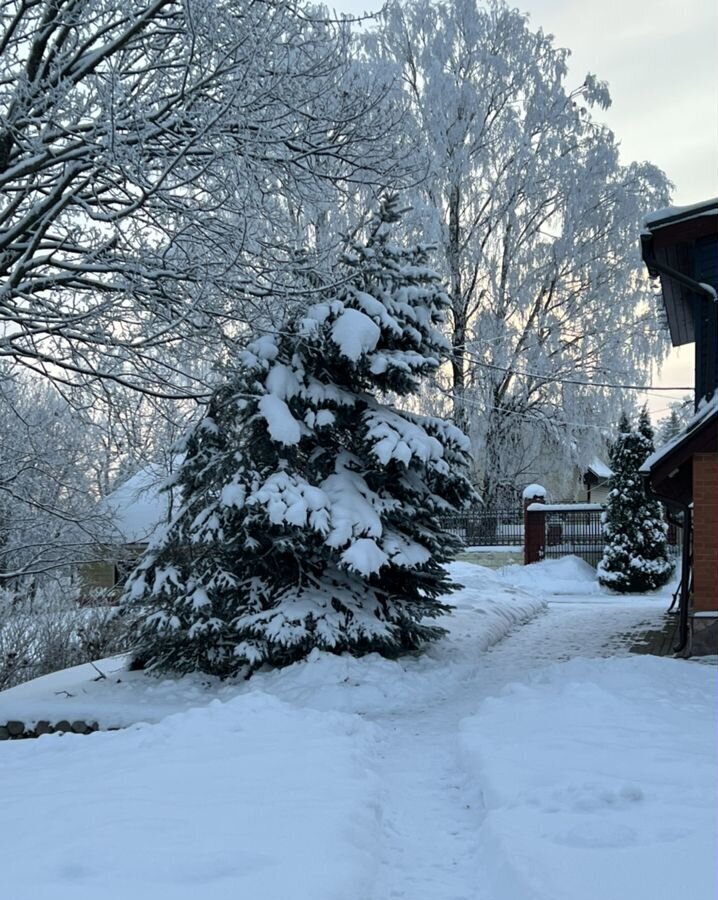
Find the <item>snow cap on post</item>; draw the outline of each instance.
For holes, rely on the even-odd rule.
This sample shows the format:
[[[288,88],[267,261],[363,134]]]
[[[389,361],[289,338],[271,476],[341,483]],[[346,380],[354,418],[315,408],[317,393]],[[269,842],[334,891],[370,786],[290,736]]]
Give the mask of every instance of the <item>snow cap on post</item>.
[[[522,497],[524,501],[535,501],[540,502],[545,501],[547,493],[546,489],[538,484],[534,483],[529,485],[523,490]]]

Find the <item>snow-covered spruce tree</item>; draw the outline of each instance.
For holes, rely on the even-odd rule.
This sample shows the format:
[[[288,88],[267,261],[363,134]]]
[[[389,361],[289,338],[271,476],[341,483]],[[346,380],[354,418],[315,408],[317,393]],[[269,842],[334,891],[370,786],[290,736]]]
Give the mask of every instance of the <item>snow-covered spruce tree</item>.
[[[674,564],[668,556],[667,531],[661,504],[646,495],[643,479],[639,473],[640,466],[653,451],[653,431],[645,408],[641,413],[637,429],[632,427],[625,413],[621,417],[618,436],[611,449],[611,467],[614,473],[609,483],[610,488],[606,509],[603,515],[603,530],[606,543],[604,554],[598,568],[599,583],[621,593],[651,591],[665,584],[673,573]]]
[[[426,621],[448,610],[438,597],[453,587],[441,565],[456,550],[456,539],[441,529],[437,517],[462,505],[472,494],[464,473],[468,460],[468,440],[455,426],[443,420],[411,414],[386,402],[387,395],[405,397],[417,391],[420,379],[436,369],[449,346],[440,332],[448,302],[436,274],[427,267],[427,248],[404,249],[391,242],[390,233],[400,214],[395,196],[385,200],[364,244],[353,241],[337,266],[335,287],[278,333],[259,338],[242,355],[240,372],[214,394],[204,418],[186,440],[186,459],[178,475],[184,503],[164,537],[143,559],[129,581],[124,603],[139,613],[132,628],[136,660],[153,669],[181,672],[198,671],[225,676],[251,672],[263,664],[283,666],[305,657],[314,647],[333,652],[400,654],[444,632]]]

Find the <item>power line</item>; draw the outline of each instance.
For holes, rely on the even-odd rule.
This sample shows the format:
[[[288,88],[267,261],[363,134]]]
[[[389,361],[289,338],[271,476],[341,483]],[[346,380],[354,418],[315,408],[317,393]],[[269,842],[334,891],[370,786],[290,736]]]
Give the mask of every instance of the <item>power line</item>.
[[[610,431],[611,425],[598,425],[590,423],[562,420],[558,421],[540,410],[535,413],[525,410],[515,410],[488,404],[462,397],[460,401],[462,405],[482,411],[490,410],[525,419],[535,424],[542,423],[548,423],[555,428],[563,428],[573,426],[586,429],[593,429],[603,432]],[[451,389],[444,389],[439,386],[439,391],[455,401],[456,396]]]
[[[533,412],[527,409],[519,410],[494,405],[475,400],[462,396],[459,401],[463,406],[483,412],[488,410],[500,412],[505,415],[509,415],[524,419],[535,424],[549,424],[555,428],[565,428],[573,426],[584,429],[591,429],[606,433],[613,427],[609,424],[598,424],[568,420],[558,420],[549,413],[540,409]],[[452,401],[456,402],[457,396],[452,388],[446,388],[436,385],[438,391]],[[654,416],[670,411],[672,407],[665,407],[654,411]],[[553,409],[554,413],[559,411]]]
[[[673,386],[669,387],[650,385],[639,385],[590,381],[545,376],[538,373],[519,371],[510,368],[487,363],[470,354],[466,353],[473,363],[481,367],[504,372],[517,376],[533,378],[547,382],[593,387],[601,387],[645,392],[652,391],[683,391],[692,392],[695,388],[686,386]]]

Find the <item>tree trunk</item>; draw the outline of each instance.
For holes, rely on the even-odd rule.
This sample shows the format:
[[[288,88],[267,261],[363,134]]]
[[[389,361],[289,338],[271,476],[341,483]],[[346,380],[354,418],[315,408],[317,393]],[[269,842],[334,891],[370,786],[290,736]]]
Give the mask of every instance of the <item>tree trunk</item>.
[[[451,189],[449,197],[449,242],[447,253],[450,275],[450,291],[452,304],[453,322],[452,345],[452,382],[453,418],[455,425],[467,433],[468,430],[468,414],[466,404],[467,372],[466,350],[467,320],[466,302],[463,295],[460,259],[460,190],[457,183]]]

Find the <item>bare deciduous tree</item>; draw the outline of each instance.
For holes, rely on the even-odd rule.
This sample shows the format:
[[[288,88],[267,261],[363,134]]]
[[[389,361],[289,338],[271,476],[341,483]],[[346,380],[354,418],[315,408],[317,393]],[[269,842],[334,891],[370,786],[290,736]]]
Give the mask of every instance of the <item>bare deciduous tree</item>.
[[[102,377],[149,392],[187,396],[198,388],[182,363],[187,356],[206,356],[209,345],[235,333],[254,304],[281,291],[278,262],[295,265],[288,222],[303,205],[326,205],[337,190],[383,181],[396,164],[386,139],[393,114],[386,105],[388,85],[348,62],[348,27],[297,7],[288,0],[128,0],[1,0],[0,19],[0,354],[58,379],[80,382]]]

